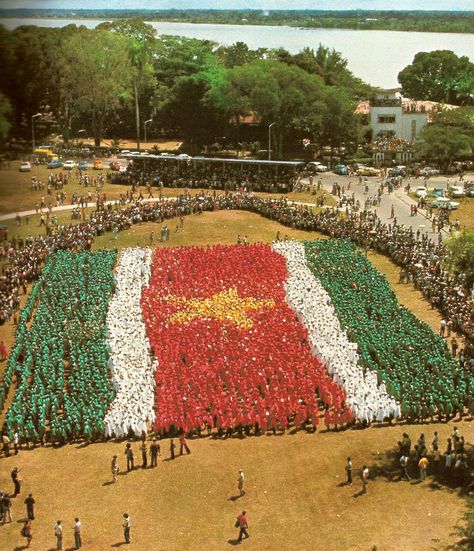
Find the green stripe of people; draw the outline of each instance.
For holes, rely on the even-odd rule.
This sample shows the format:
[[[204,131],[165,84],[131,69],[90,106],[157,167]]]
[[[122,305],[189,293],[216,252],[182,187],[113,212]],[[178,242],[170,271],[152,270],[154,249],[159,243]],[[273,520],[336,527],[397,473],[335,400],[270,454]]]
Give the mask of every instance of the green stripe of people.
[[[309,267],[328,292],[342,326],[347,328],[349,339],[357,343],[360,363],[366,368],[377,371],[379,382],[384,382],[389,393],[401,401],[403,415],[409,419],[427,419],[436,414],[449,416],[463,407],[473,376],[462,372],[450,354],[444,341],[428,326],[400,304],[385,277],[376,270],[362,253],[357,252],[353,244],[345,240],[304,242]]]
[[[110,297],[114,289],[113,269],[117,255],[115,251],[85,252],[57,251],[50,256],[43,273],[20,315],[15,344],[10,355],[4,386],[4,392],[16,371],[19,378],[13,402],[6,415],[5,428],[10,435],[16,430],[23,440],[31,442],[43,441],[48,431],[47,439],[53,442],[70,440],[77,436],[84,436],[88,439],[95,439],[104,434],[103,418],[114,396],[114,392],[109,380],[108,358],[109,354],[105,343],[106,329],[105,321]]]

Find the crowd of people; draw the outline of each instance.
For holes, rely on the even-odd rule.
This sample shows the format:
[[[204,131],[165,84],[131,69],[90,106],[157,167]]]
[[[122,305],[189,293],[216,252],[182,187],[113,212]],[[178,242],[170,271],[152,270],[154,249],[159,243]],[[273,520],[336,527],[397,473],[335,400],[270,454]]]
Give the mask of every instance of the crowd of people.
[[[50,256],[42,275],[34,287],[20,315],[16,333],[16,340],[10,355],[3,382],[1,406],[14,375],[17,379],[13,401],[6,414],[4,426],[8,435],[18,432],[22,442],[64,442],[83,435],[91,439],[103,434],[103,420],[114,394],[109,382],[108,353],[106,342],[105,320],[110,296],[114,286],[113,269],[117,255],[115,251],[86,252],[72,253],[66,250],[56,252]]]
[[[27,292],[27,285],[40,277],[46,260],[55,251],[63,249],[79,250],[90,249],[95,237],[106,232],[118,232],[128,229],[134,224],[149,221],[161,222],[170,218],[219,209],[243,209],[257,213],[291,227],[307,230],[317,230],[337,238],[349,239],[366,249],[372,248],[389,256],[402,267],[405,280],[411,279],[416,287],[441,311],[452,330],[464,333],[467,338],[467,344],[462,356],[468,360],[473,354],[471,346],[474,335],[474,313],[473,300],[465,286],[462,274],[455,278],[448,273],[444,261],[448,252],[442,243],[433,243],[427,236],[395,223],[383,224],[373,212],[350,213],[345,217],[341,217],[338,212],[329,209],[316,213],[304,206],[291,203],[287,199],[265,198],[258,197],[251,193],[239,193],[227,192],[221,195],[215,191],[191,197],[187,201],[163,199],[155,202],[138,201],[131,193],[124,207],[101,204],[90,216],[89,220],[76,225],[60,226],[48,235],[14,240],[3,243],[0,253],[8,262],[4,264],[0,281],[0,324],[12,318],[18,323],[19,294]],[[2,405],[15,370],[8,370],[0,389],[0,401]]]
[[[331,414],[331,423],[343,425],[353,420],[353,414],[347,406],[345,392],[329,375],[321,361],[311,353],[303,325],[297,320],[287,302],[283,286],[286,274],[286,261],[266,244],[228,246],[161,248],[156,251],[149,285],[144,291],[142,299],[143,315],[150,343],[160,367],[156,372],[155,430],[169,434],[178,429],[189,432],[206,427],[224,432],[235,429],[250,435],[250,430],[286,430],[290,424],[297,427],[307,423],[318,426],[321,404]]]

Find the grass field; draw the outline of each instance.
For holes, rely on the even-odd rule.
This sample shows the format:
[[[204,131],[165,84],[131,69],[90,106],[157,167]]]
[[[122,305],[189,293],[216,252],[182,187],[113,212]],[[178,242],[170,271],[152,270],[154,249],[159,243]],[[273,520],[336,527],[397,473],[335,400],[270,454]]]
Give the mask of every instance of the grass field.
[[[454,541],[453,530],[466,508],[466,503],[455,490],[427,482],[419,484],[393,481],[392,452],[403,431],[408,431],[414,441],[423,431],[429,443],[435,430],[439,432],[443,450],[453,424],[412,425],[335,432],[299,433],[223,440],[208,438],[190,441],[191,455],[168,461],[169,440],[162,440],[163,456],[156,470],[139,470],[120,477],[116,485],[109,484],[111,455],[118,454],[121,468],[125,467],[123,442],[86,445],[73,444],[56,449],[50,447],[21,452],[18,456],[0,460],[0,489],[13,490],[9,474],[14,465],[20,467],[24,483],[21,495],[13,500],[13,523],[0,527],[0,550],[21,549],[24,543],[18,521],[24,517],[24,499],[31,490],[37,502],[37,512],[33,527],[32,549],[44,550],[54,548],[54,524],[58,518],[63,521],[65,549],[73,549],[73,517],[80,516],[83,527],[83,548],[98,551],[119,547],[122,540],[121,519],[125,511],[132,517],[132,550],[174,550],[218,551],[233,547],[238,530],[234,528],[235,516],[244,509],[248,512],[251,538],[241,545],[250,550],[371,551],[375,545],[378,551],[425,551],[443,548]],[[171,230],[170,242],[159,243],[160,224],[142,224],[118,235],[118,246],[148,245],[153,229],[156,246],[203,245],[218,243],[235,243],[237,235],[248,235],[250,242],[273,240],[277,231],[297,239],[324,237],[316,233],[293,230],[252,213],[237,211],[219,211],[186,217],[183,230],[176,234],[177,219],[166,221]],[[398,268],[385,257],[369,252],[369,258],[391,283],[400,301],[437,330],[441,318],[412,286],[398,284]],[[374,476],[367,495],[357,496],[360,489],[358,471],[366,462]],[[354,487],[343,486],[345,458],[349,455],[354,459]],[[239,467],[245,471],[247,496],[237,499],[236,480]],[[464,420],[459,426],[467,442],[474,442],[474,424]],[[0,327],[0,338],[12,343],[15,328],[8,324]],[[96,239],[95,248],[114,246],[109,234]],[[140,464],[138,444],[133,443],[136,463]],[[0,376],[6,364],[0,363]]]
[[[46,190],[31,191],[31,176],[36,176],[37,180],[47,184],[48,173],[59,174],[62,169],[48,169],[44,166],[33,166],[32,172],[18,172],[19,162],[13,162],[10,169],[0,169],[0,214],[12,213],[12,217],[17,212],[34,209],[36,204],[40,202],[41,196],[45,197],[46,206],[51,200],[55,205],[55,195],[48,196]],[[66,204],[70,204],[72,195],[75,191],[79,195],[86,195],[90,191],[94,199],[96,190],[95,186],[83,187],[78,182],[75,169],[71,173],[71,179],[64,189],[67,194]],[[301,192],[285,194],[278,194],[258,193],[258,195],[277,198],[283,196],[287,197],[291,200],[304,202],[315,203],[318,196],[325,192],[320,191],[317,195]],[[115,200],[132,188],[128,185],[107,184],[100,190],[106,194],[106,200]],[[163,188],[163,196],[173,197],[183,193],[183,188]],[[330,194],[326,194],[326,204],[331,205],[336,204],[334,199]],[[97,177],[97,171],[89,169],[88,173],[90,177]],[[208,190],[194,189],[190,192],[194,195],[199,192]],[[143,193],[146,198],[146,190],[142,188]],[[158,192],[154,187],[154,193],[156,197]],[[112,171],[108,169],[102,172],[108,173]]]

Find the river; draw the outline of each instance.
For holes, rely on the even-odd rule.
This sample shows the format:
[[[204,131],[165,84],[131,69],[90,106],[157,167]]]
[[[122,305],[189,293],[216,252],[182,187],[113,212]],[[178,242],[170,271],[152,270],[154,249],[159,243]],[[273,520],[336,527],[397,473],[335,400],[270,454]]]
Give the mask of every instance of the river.
[[[420,51],[430,51],[438,49],[452,50],[458,55],[466,55],[474,62],[474,34],[428,33],[389,31],[361,31],[345,29],[305,29],[276,26],[267,26],[200,24],[157,22],[150,22],[160,34],[177,35],[201,39],[209,39],[223,45],[229,45],[238,41],[244,41],[252,50],[260,47],[273,48],[283,47],[292,53],[296,53],[306,47],[316,48],[320,43],[328,47],[337,49],[348,61],[348,67],[356,76],[373,85],[388,88],[398,86],[397,75],[407,65],[411,63],[415,54]],[[89,28],[97,26],[101,21],[88,19],[80,20],[46,19],[29,18],[19,19],[0,19],[0,23],[10,30],[22,25],[33,25],[51,27],[59,27],[71,24],[83,25]]]

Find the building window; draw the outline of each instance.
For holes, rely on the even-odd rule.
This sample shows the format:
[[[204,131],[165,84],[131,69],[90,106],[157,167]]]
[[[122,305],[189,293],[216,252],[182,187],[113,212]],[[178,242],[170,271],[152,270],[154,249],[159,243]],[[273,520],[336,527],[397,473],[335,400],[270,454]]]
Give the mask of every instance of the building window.
[[[395,115],[379,115],[378,118],[378,123],[385,124],[393,124],[396,122],[396,118]]]

